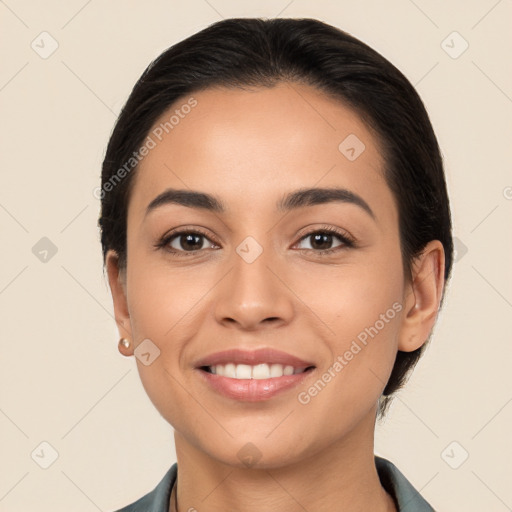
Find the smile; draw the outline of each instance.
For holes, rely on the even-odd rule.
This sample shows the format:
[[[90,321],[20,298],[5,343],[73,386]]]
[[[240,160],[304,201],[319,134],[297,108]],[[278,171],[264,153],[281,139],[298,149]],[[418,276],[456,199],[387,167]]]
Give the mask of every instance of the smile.
[[[238,348],[234,348],[210,354],[195,361],[193,365],[200,382],[204,384],[208,390],[225,397],[239,401],[250,402],[259,402],[269,400],[297,387],[303,385],[304,381],[314,377],[316,366],[313,362],[270,347],[262,347],[255,350],[245,350]]]

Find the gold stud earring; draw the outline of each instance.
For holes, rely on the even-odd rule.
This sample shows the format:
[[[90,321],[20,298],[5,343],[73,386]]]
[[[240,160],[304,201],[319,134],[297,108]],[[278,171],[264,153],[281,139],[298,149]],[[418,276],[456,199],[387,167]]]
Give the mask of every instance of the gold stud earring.
[[[121,345],[127,349],[130,347],[130,342],[129,340],[125,338],[121,338],[119,341],[119,345]]]

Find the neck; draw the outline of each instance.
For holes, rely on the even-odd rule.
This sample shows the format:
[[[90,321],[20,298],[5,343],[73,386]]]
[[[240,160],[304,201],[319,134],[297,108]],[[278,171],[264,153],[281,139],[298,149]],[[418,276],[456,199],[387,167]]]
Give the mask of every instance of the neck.
[[[177,493],[178,512],[193,510],[215,512],[230,510],[243,510],[247,512],[257,512],[279,510],[286,512],[321,510],[328,512],[353,512],[363,510],[371,510],[375,512],[396,512],[394,502],[381,485],[374,462],[373,443],[375,417],[372,413],[344,438],[324,447],[310,456],[295,463],[266,469],[231,466],[211,457],[191,444],[179,433],[175,431],[175,441],[178,466]]]

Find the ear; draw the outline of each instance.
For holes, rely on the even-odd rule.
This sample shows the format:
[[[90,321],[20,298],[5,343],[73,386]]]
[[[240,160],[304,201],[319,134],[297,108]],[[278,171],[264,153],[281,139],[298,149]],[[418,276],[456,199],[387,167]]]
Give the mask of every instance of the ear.
[[[132,342],[129,349],[120,344],[119,349],[122,354],[128,356],[133,354],[131,347],[133,347],[133,339],[129,312],[126,294],[126,275],[124,271],[119,268],[119,258],[117,253],[112,250],[108,250],[106,257],[106,266],[110,288],[112,295],[116,323],[119,331],[120,337],[127,338]]]
[[[404,311],[398,345],[398,350],[408,352],[418,349],[426,342],[435,323],[441,300],[444,286],[445,253],[442,243],[436,239],[427,244],[420,256],[414,260],[411,281],[406,286],[404,292]]]

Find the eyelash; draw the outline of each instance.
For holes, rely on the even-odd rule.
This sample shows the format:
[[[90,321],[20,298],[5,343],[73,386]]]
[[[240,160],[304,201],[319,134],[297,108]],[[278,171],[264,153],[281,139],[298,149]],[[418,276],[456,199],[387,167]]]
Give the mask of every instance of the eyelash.
[[[308,249],[298,249],[299,252],[312,251],[318,255],[328,255],[343,249],[356,247],[356,243],[354,239],[345,232],[330,226],[324,226],[302,235],[297,243],[315,234],[331,234],[336,235],[343,244],[333,248],[320,250]],[[163,236],[154,246],[156,250],[162,249],[166,251],[173,257],[185,257],[195,255],[202,250],[186,251],[171,249],[168,248],[169,243],[175,238],[187,234],[193,234],[201,236],[211,241],[209,235],[200,229],[195,228],[193,229],[185,229],[171,232]]]

